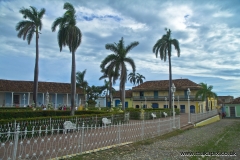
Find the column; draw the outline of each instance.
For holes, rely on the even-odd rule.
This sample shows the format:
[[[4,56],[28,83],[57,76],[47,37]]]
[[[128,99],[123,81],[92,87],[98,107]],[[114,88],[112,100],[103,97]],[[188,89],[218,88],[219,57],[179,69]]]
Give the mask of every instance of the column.
[[[43,94],[43,99],[42,104],[45,105],[44,98],[44,92]]]
[[[28,92],[28,105],[30,105],[30,92]]]
[[[15,92],[12,92],[12,104],[11,104],[13,108],[13,93]]]
[[[55,93],[55,110],[57,107],[57,93]]]
[[[68,107],[68,92],[67,95],[67,100],[66,104]]]

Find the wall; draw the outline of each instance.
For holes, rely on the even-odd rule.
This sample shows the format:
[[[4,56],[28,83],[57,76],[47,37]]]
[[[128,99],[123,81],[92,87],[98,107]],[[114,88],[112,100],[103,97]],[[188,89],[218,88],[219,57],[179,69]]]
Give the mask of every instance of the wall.
[[[4,106],[5,104],[4,105],[5,101],[5,94],[2,92],[0,92],[0,106]]]

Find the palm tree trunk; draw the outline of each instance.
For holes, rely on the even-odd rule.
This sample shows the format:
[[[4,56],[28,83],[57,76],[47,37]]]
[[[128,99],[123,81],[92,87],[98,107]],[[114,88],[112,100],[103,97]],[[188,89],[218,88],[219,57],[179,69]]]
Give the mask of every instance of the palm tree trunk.
[[[75,52],[72,52],[72,65],[71,80],[71,115],[73,116],[75,112],[74,112],[75,110],[74,105],[75,107],[75,103],[76,87],[76,71],[75,56]]]
[[[39,55],[38,40],[39,36],[38,38],[39,34],[38,36],[38,30],[36,30],[36,57],[35,62],[34,77],[34,83],[33,96],[33,100],[35,104],[34,108],[35,107],[37,107],[37,101],[38,85],[38,67]]]
[[[122,87],[121,91],[122,89],[122,109],[125,110],[125,83],[124,83],[121,85]]]
[[[110,89],[109,88],[110,101],[110,107],[111,109],[112,99],[112,79],[113,78],[109,77],[109,81],[110,85],[109,83]]]
[[[172,76],[171,63],[171,57],[170,56],[171,54],[168,55],[169,61],[169,108],[172,108],[172,94],[171,90],[172,82]]]

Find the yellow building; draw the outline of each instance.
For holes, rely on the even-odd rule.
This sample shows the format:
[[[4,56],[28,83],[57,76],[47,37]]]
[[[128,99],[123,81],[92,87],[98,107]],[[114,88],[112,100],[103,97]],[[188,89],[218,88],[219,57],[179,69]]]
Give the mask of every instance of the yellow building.
[[[156,81],[147,81],[139,85],[140,86],[133,87],[132,91],[133,107],[136,108],[169,108],[169,99],[168,95],[169,89],[169,81],[167,80],[160,80]],[[206,108],[204,104],[201,100],[201,97],[197,98],[195,98],[196,92],[200,89],[200,85],[188,79],[174,79],[176,80],[172,80],[172,83],[176,86],[176,90],[174,94],[174,107],[179,109],[181,113],[190,113],[188,112],[194,113],[205,112]],[[209,103],[211,105],[210,110],[216,108],[217,104],[216,100],[210,98]],[[188,88],[190,89],[189,100],[188,102]]]

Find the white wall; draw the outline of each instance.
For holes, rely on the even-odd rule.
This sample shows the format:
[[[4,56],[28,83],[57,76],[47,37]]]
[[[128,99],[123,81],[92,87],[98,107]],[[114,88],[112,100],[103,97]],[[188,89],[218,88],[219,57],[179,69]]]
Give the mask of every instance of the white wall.
[[[95,107],[99,107],[99,101],[100,103],[100,107],[106,107],[106,98],[104,97],[99,97],[99,98],[95,100],[97,102],[95,106]]]

